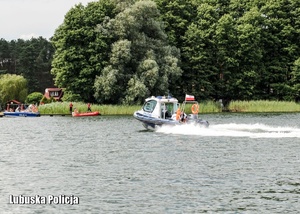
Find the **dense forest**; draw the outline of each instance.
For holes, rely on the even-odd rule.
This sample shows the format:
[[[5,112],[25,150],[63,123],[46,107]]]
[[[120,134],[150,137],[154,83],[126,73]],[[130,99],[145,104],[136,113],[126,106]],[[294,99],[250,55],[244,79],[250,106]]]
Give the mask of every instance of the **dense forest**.
[[[3,39],[0,39],[0,74],[14,74],[23,76],[27,80],[29,93],[34,92],[39,92],[44,93],[46,87],[54,87],[53,77],[50,72],[51,68],[51,63],[53,58],[54,50],[53,45],[47,40],[41,37],[39,38],[32,38],[31,40],[27,40],[19,39],[15,41],[7,41]]]
[[[26,41],[20,40],[8,42],[0,39],[0,73],[21,74],[29,81],[30,91],[41,91],[55,82],[56,86],[65,88],[65,93],[70,99],[102,103],[141,103],[146,96],[170,93],[182,100],[185,93],[193,94],[200,100],[257,100],[261,99],[276,100],[300,100],[300,2],[296,0],[174,0],[102,0],[86,5],[76,5],[68,11],[63,22],[57,29],[49,42],[42,38]]]

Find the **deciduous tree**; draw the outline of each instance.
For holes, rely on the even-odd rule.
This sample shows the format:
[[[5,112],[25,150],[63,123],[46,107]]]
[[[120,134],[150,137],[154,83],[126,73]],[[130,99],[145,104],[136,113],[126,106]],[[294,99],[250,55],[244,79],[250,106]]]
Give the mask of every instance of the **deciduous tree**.
[[[159,14],[156,4],[152,1],[139,1],[126,8],[106,23],[102,24],[99,28],[100,32],[106,31],[115,41],[112,45],[109,62],[97,78],[95,82],[95,96],[99,102],[118,103],[141,103],[146,96],[157,94],[167,94],[170,86],[181,74],[181,70],[179,67],[179,51],[174,47],[169,46],[167,38],[161,23],[158,18]]]
[[[70,9],[66,15],[64,21],[57,29],[52,39],[51,40],[56,50],[52,64],[52,73],[55,77],[55,84],[59,87],[65,88],[65,91],[73,96],[80,97],[84,101],[93,101],[93,96],[94,92],[93,88],[95,78],[100,72],[106,64],[108,60],[108,54],[110,46],[110,37],[102,34],[96,31],[97,25],[103,22],[108,17],[112,16],[115,7],[111,0],[102,0],[97,2],[91,2],[85,7],[81,4],[79,4]]]
[[[27,96],[28,92],[27,85],[27,80],[22,76],[13,74],[5,74],[0,76],[0,101],[2,104],[10,100],[15,99],[21,102],[24,102]]]

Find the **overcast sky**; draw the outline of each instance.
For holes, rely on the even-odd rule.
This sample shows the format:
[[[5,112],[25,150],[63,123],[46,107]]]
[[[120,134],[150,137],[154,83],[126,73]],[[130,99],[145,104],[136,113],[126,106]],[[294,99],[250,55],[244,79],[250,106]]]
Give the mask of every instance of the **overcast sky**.
[[[95,0],[0,0],[0,37],[8,41],[15,40],[20,38],[25,39],[29,39],[33,37],[37,37],[41,36],[48,39],[54,35],[54,31],[59,25],[63,23],[64,16],[71,8],[77,4],[81,3],[85,6],[88,2],[97,1]]]

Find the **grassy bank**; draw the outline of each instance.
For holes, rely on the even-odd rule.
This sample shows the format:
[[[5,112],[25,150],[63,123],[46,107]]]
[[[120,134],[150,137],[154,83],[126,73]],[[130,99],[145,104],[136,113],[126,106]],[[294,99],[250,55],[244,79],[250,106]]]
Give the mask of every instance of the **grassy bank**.
[[[200,115],[202,113],[215,113],[222,112],[222,109],[219,103],[217,102],[209,101],[205,101],[203,102],[199,102],[199,111]],[[188,104],[185,106],[185,110],[184,110],[187,114],[191,114],[191,110],[192,104]]]
[[[113,105],[95,105],[91,104],[91,110],[94,111],[98,111],[103,115],[128,115],[133,114],[133,112],[141,108],[142,107],[137,105],[133,106]],[[55,102],[50,104],[40,105],[39,108],[39,112],[42,114],[69,114],[69,103],[67,102]],[[75,108],[80,112],[87,112],[87,104],[85,103],[77,102],[73,102],[73,111]]]
[[[131,115],[142,107],[141,105],[134,105],[130,106],[126,105],[98,105],[94,104],[96,105],[91,105],[92,112],[93,111],[98,111],[103,115]],[[50,104],[40,105],[39,108],[39,112],[42,114],[70,114],[69,109],[69,103],[67,102],[55,102]],[[199,113],[204,113],[221,112],[221,109],[216,102],[209,101],[207,102],[200,103]],[[75,108],[80,112],[86,112],[87,110],[87,103],[75,102],[73,104],[73,111]],[[186,105],[185,109],[186,113],[191,113],[191,105]]]
[[[300,104],[294,103],[296,102],[278,101],[274,101],[260,100],[258,101],[231,101],[228,107],[226,108],[231,112],[300,112]]]
[[[227,111],[232,112],[300,112],[300,105],[294,102],[274,101],[264,101],[231,101],[227,108]],[[91,105],[92,111],[99,111],[103,115],[131,115],[137,110],[141,109],[142,105],[135,105],[131,106],[125,105]],[[39,110],[41,114],[70,114],[69,109],[69,102],[55,102],[53,103],[39,106]],[[208,101],[200,102],[199,113],[215,113],[222,112],[222,108],[218,102]],[[73,111],[75,107],[79,112],[87,112],[87,103],[75,102],[73,104]],[[185,113],[191,113],[191,104],[187,104],[185,108]]]

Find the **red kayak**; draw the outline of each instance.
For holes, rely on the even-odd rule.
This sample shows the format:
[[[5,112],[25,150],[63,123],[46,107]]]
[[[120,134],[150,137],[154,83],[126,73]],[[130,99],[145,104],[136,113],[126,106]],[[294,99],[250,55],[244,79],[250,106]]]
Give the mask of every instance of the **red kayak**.
[[[85,113],[72,112],[72,116],[74,117],[78,117],[93,116],[97,116],[101,114],[97,111],[93,112],[83,112]]]

